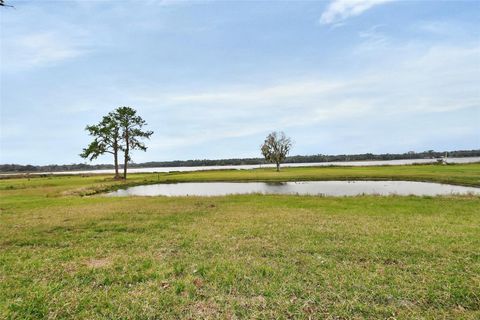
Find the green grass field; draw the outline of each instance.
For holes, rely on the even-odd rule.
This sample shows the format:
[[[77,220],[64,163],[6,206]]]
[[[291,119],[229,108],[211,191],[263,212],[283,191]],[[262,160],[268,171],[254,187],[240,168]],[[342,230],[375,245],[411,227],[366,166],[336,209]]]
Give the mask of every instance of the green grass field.
[[[149,197],[111,198],[96,196],[82,196],[127,185],[161,182],[190,181],[366,179],[388,179],[447,182],[461,185],[480,186],[480,164],[463,165],[435,165],[380,167],[287,168],[278,174],[271,169],[244,171],[220,171],[161,174],[134,174],[127,183],[114,181],[108,176],[77,176],[0,179],[0,318],[11,319],[361,319],[479,319],[480,314],[480,196],[427,197],[371,196],[336,198],[330,197],[241,195],[222,197]]]

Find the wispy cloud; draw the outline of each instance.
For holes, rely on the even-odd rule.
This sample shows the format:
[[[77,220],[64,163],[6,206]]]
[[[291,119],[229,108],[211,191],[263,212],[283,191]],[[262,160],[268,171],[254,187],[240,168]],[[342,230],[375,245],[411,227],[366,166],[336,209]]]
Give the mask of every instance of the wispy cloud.
[[[345,84],[332,81],[328,82],[324,81],[303,81],[292,83],[255,88],[242,88],[234,90],[224,90],[220,91],[216,90],[211,92],[204,92],[189,94],[175,95],[170,97],[170,102],[213,102],[217,103],[234,102],[238,103],[253,102],[257,104],[262,102],[269,103],[291,98],[298,99],[298,97],[319,94],[326,94],[340,89]]]
[[[2,62],[0,68],[2,72],[14,72],[56,65],[85,55],[92,51],[94,43],[98,43],[97,36],[93,36],[91,24],[83,26],[76,22],[67,21],[68,14],[60,18],[57,14],[58,5],[48,9],[41,6],[30,6],[26,4],[19,4],[18,10],[3,12],[1,26],[6,31],[2,33],[0,50]]]
[[[2,46],[2,64],[4,69],[21,69],[51,65],[59,62],[77,57],[86,53],[88,50],[77,43],[72,42],[70,39],[54,32],[41,32],[21,36],[5,40]]]
[[[73,37],[67,37],[64,35],[53,31],[51,32],[41,32],[19,35],[6,38],[2,44],[2,65],[1,69],[4,71],[12,71],[23,70],[36,67],[41,67],[54,65],[64,61],[78,57],[89,52],[88,48],[79,41]]]
[[[480,57],[478,18],[474,13],[475,5],[467,1],[455,5],[455,15],[451,14],[452,5],[441,1],[429,6],[416,2],[385,4],[389,0],[330,0],[322,5],[324,12],[311,12],[312,4],[294,2],[279,6],[261,2],[249,3],[233,2],[228,5],[213,1],[200,7],[197,1],[77,1],[56,2],[20,1],[16,10],[3,10],[1,20],[1,67],[2,79],[0,139],[2,162],[79,162],[78,153],[90,140],[83,127],[96,122],[104,114],[119,105],[135,106],[155,133],[149,144],[149,153],[135,153],[135,161],[146,160],[258,156],[258,144],[269,130],[284,130],[297,141],[294,153],[393,152],[411,150],[476,147],[480,136],[476,122],[480,114],[480,94],[478,88]],[[306,18],[313,14],[323,24],[323,28],[313,28]],[[397,14],[394,22],[385,12]],[[360,23],[348,27],[353,20]]]
[[[458,111],[463,109],[480,108],[480,98],[475,81],[479,73],[470,67],[479,61],[479,46],[462,47],[435,46],[427,48],[398,46],[391,49],[400,51],[404,57],[394,61],[384,61],[390,67],[386,73],[383,64],[351,79],[325,79],[314,81],[310,80],[292,79],[279,85],[262,85],[255,87],[219,87],[199,92],[184,92],[157,94],[154,89],[150,94],[145,92],[134,96],[141,96],[145,107],[151,106],[152,112],[158,112],[158,105],[163,104],[162,115],[166,123],[183,123],[181,133],[174,128],[165,132],[165,136],[158,135],[159,142],[154,147],[165,151],[196,143],[213,143],[217,140],[253,135],[276,129],[290,130],[296,128],[342,122],[355,119],[412,117]],[[159,141],[175,141],[169,143]]]
[[[333,0],[322,14],[320,18],[320,24],[333,24],[340,23],[350,17],[357,16],[368,10],[373,7],[385,3],[395,1],[393,0]]]
[[[382,25],[376,25],[366,30],[360,31],[358,34],[361,39],[362,39],[362,43],[356,48],[355,47],[355,52],[373,51],[385,48],[389,45],[389,39],[387,35],[381,31]]]

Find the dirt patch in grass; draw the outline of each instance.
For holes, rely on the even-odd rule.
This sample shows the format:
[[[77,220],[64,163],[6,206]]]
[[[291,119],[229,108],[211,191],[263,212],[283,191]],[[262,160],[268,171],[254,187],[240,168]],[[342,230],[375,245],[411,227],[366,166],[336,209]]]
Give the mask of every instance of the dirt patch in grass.
[[[86,262],[86,264],[88,267],[96,269],[110,266],[112,262],[111,259],[107,258],[100,258],[96,259],[91,259]]]
[[[217,304],[213,301],[208,300],[210,301],[199,301],[193,304],[190,309],[189,313],[194,316],[190,319],[199,319],[197,318],[204,319],[213,319],[218,318],[219,314],[220,314],[220,310]]]

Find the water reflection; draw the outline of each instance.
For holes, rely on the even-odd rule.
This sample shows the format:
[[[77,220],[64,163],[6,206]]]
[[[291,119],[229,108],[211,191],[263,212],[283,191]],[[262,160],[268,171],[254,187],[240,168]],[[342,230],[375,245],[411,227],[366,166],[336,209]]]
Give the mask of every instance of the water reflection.
[[[403,181],[306,181],[302,182],[213,182],[191,183],[157,184],[132,187],[111,192],[105,195],[110,196],[217,196],[235,194],[249,194],[253,193],[266,194],[283,194],[314,195],[337,196],[352,196],[365,194],[386,195],[408,195],[429,196],[459,194],[469,194],[480,195],[480,188],[468,187],[434,183]]]

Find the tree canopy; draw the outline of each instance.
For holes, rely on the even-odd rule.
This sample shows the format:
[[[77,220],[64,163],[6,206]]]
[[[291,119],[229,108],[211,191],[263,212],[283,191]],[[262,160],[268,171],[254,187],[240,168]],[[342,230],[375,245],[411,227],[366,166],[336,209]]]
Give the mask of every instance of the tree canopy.
[[[147,147],[140,139],[149,138],[153,133],[153,131],[143,131],[142,129],[146,124],[145,120],[136,114],[136,110],[130,107],[120,107],[106,115],[97,125],[89,125],[85,128],[94,139],[83,151],[80,156],[91,161],[108,152],[114,156],[115,178],[119,178],[119,171],[118,156],[119,152],[124,152],[124,173],[123,178],[126,179],[128,162],[131,160],[130,150],[139,150],[146,151]]]
[[[126,180],[128,163],[131,159],[130,154],[131,150],[137,150],[146,151],[147,149],[146,145],[141,141],[144,139],[149,139],[153,132],[154,131],[144,131],[143,128],[147,124],[145,120],[140,117],[135,109],[127,106],[118,107],[114,112],[114,118],[121,131],[121,135],[124,147],[123,149],[124,153],[124,178]]]
[[[278,172],[280,169],[280,165],[286,158],[293,144],[291,138],[287,137],[284,132],[278,132],[274,131],[267,136],[261,148],[262,154],[268,162],[275,163]]]

